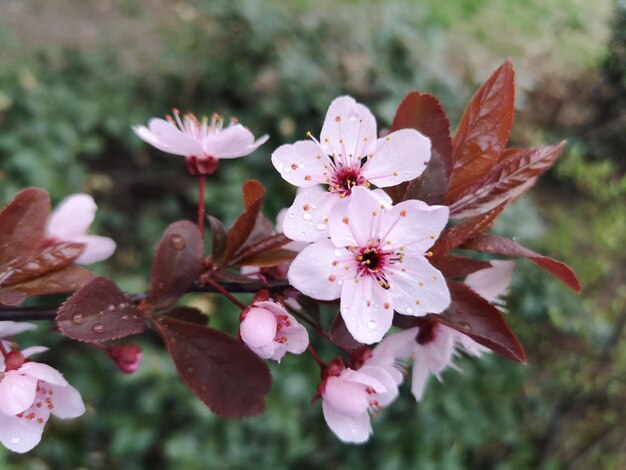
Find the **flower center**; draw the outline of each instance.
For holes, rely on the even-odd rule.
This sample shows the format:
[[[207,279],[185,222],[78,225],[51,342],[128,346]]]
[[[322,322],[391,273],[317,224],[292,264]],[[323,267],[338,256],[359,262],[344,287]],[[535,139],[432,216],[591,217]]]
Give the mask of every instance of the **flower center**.
[[[359,168],[351,167],[341,167],[343,168],[338,168],[329,183],[329,191],[340,194],[341,197],[349,196],[353,187],[357,186],[367,186],[367,180],[362,176]]]
[[[368,246],[359,248],[358,250],[354,251],[356,259],[358,263],[357,272],[360,277],[367,275],[374,277],[381,286],[386,289],[390,287],[385,270],[392,264],[401,260],[402,255],[397,253],[393,250],[384,250],[379,240],[368,244]]]

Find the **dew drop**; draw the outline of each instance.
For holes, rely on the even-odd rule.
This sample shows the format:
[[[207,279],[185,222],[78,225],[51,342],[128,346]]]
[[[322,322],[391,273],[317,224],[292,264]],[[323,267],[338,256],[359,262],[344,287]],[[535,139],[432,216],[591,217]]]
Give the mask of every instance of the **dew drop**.
[[[322,231],[326,229],[327,225],[324,223],[320,223],[316,225],[316,229],[319,231]]]
[[[407,314],[411,314],[413,313],[413,309],[410,307],[406,309]]]
[[[21,442],[21,438],[17,436],[14,436],[10,438],[11,443],[15,445],[19,444]]]
[[[123,320],[127,320],[129,319],[129,315],[125,314],[123,314],[122,316],[121,314],[121,319]]]
[[[464,331],[470,331],[471,329],[470,325],[467,322],[463,321],[459,321],[458,324]]]
[[[72,322],[77,325],[78,325],[82,324],[85,320],[85,318],[83,314],[81,313],[75,313],[72,317]]]
[[[303,218],[306,220],[311,220],[313,216],[310,212],[306,212],[303,214]]]
[[[290,212],[289,214],[288,212],[288,218],[293,219],[295,217],[294,213]]]
[[[341,250],[337,249],[334,251],[334,255],[337,257],[341,256],[342,253]]]
[[[312,226],[313,224],[313,222],[312,221],[308,221],[307,224],[308,226]]]
[[[174,249],[178,250],[182,250],[184,249],[186,245],[185,241],[183,237],[179,235],[172,235],[170,238],[170,244]]]
[[[377,325],[375,321],[371,320],[372,321],[368,321],[367,326],[370,330],[371,330],[375,329]]]
[[[344,281],[342,280],[340,280],[336,283],[340,286],[344,284]]]
[[[107,307],[108,311],[113,312],[118,308],[114,305],[110,305]]]
[[[95,333],[102,333],[104,330],[104,326],[102,323],[98,323],[94,325],[93,328],[92,328]]]
[[[57,288],[62,287],[62,284],[58,282],[53,280],[49,280],[44,283],[44,287],[50,288],[53,289]]]

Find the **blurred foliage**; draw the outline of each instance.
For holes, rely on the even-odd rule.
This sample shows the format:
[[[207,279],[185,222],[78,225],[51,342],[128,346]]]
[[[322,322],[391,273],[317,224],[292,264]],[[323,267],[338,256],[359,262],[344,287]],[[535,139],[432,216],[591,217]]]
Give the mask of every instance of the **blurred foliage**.
[[[319,404],[309,404],[319,379],[315,364],[306,357],[287,357],[271,370],[275,380],[265,415],[245,421],[217,420],[180,382],[157,337],[149,334],[140,341],[146,349],[144,366],[133,376],[121,376],[99,350],[65,340],[42,326],[24,342],[52,348],[41,358],[62,370],[90,405],[84,419],[65,422],[51,419],[40,447],[23,457],[0,450],[1,465],[16,468],[248,468],[398,468],[622,468],[626,466],[624,392],[626,352],[621,331],[626,323],[624,256],[626,182],[623,171],[623,140],[606,146],[606,134],[594,133],[600,125],[622,140],[626,80],[624,22],[626,7],[619,2],[610,48],[604,48],[598,25],[610,1],[505,2],[496,0],[360,2],[352,1],[166,1],[111,0],[99,2],[65,2],[65,10],[33,1],[24,21],[21,29],[0,18],[0,202],[4,205],[21,186],[36,185],[49,189],[55,201],[76,190],[93,193],[100,206],[97,232],[115,237],[120,247],[112,260],[95,269],[110,275],[131,293],[144,289],[153,248],[165,226],[176,219],[194,217],[195,183],[180,160],[148,148],[129,128],[175,106],[189,111],[235,115],[257,134],[270,133],[271,141],[249,158],[224,163],[207,189],[208,212],[231,222],[241,207],[240,185],[246,178],[258,178],[269,190],[264,211],[272,216],[292,200],[293,192],[272,170],[268,157],[274,147],[319,132],[328,102],[345,92],[370,105],[384,128],[405,92],[415,88],[437,94],[455,122],[474,88],[507,54],[516,58],[524,117],[514,137],[538,145],[568,137],[573,144],[547,182],[505,212],[495,229],[574,265],[586,287],[582,297],[575,296],[530,263],[520,262],[511,288],[508,319],[530,354],[526,368],[493,356],[479,361],[459,358],[463,373],[446,371],[443,384],[432,381],[423,404],[415,404],[405,383],[400,400],[373,421],[375,435],[366,446],[344,446],[326,429]],[[594,77],[602,94],[572,90],[555,98],[595,112],[581,113],[575,128],[540,110],[549,89],[540,78],[578,73],[587,81],[589,65],[597,65],[605,53],[605,64]],[[211,324],[234,334],[238,311],[214,296],[189,295],[184,300],[209,313]],[[559,53],[545,57],[536,52],[556,45]],[[322,356],[329,361],[336,352],[319,344]],[[17,13],[25,2],[6,2]],[[78,23],[64,19],[69,7]],[[605,115],[607,98],[616,105]],[[334,310],[329,307],[324,317],[330,322]]]

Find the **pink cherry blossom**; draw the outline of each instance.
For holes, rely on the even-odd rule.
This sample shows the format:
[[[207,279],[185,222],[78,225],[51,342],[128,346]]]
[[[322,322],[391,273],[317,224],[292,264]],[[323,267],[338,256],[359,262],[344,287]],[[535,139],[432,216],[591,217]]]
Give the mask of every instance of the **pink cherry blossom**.
[[[319,141],[309,135],[310,139],[280,146],[272,155],[272,163],[286,181],[303,189],[298,195],[289,210],[284,225],[284,233],[293,240],[312,242],[328,237],[327,226],[330,212],[336,203],[351,195],[353,188],[370,186],[387,187],[416,178],[423,172],[430,157],[430,140],[412,128],[400,130],[378,139],[376,122],[369,109],[348,96],[335,98],[328,109]],[[318,185],[326,185],[328,190],[321,193],[313,189]]]
[[[78,417],[84,413],[85,407],[78,391],[69,384],[58,371],[47,365],[35,362],[24,361],[29,352],[25,350],[23,355],[14,350],[7,358],[7,364],[22,364],[15,368],[11,368],[3,363],[0,372],[0,442],[10,450],[21,453],[29,451],[39,443],[45,425],[51,413],[62,419]],[[42,348],[31,348],[30,353],[39,352]]]
[[[242,312],[240,320],[240,336],[244,343],[259,356],[265,359],[271,359],[280,362],[283,356],[288,352],[299,355],[307,349],[309,342],[308,332],[283,306],[276,302],[268,300],[254,302],[250,307]]]
[[[389,346],[384,347],[388,355],[393,355],[397,359],[413,359],[412,376],[412,392],[417,401],[421,401],[430,376],[434,375],[439,379],[443,371],[449,367],[454,367],[453,360],[461,349],[472,356],[479,357],[490,350],[467,336],[434,320],[425,323],[420,327],[412,328],[399,333],[387,336],[380,344],[388,342]],[[482,270],[468,276],[465,282],[487,300],[494,301],[504,292],[510,283],[514,262],[508,261],[491,261],[493,267]]]
[[[319,300],[332,300],[340,297],[340,312],[351,335],[360,342],[370,344],[380,341],[391,325],[394,311],[406,315],[418,316],[441,312],[450,304],[450,295],[443,275],[427,261],[428,251],[448,221],[448,209],[444,206],[430,206],[418,200],[405,201],[393,207],[379,195],[360,187],[355,187],[347,204],[335,207],[329,218],[330,239],[320,240],[305,248],[292,262],[288,275],[289,282],[304,294]]]
[[[370,420],[370,416],[379,412],[381,408],[392,402],[398,396],[398,389],[394,380],[384,368],[370,365],[365,365],[357,370],[345,368],[340,360],[335,360],[326,368],[326,376],[318,388],[323,401],[322,406],[325,419],[329,427],[342,441],[352,443],[362,443],[367,441],[372,431]]]
[[[149,121],[148,127],[141,125],[132,127],[136,134],[143,140],[164,152],[185,157],[192,173],[212,174],[215,170],[219,159],[229,159],[247,156],[268,140],[269,136],[265,135],[256,140],[250,130],[238,123],[237,119],[232,119],[229,125],[224,128],[224,121],[219,115],[215,114],[209,123],[208,119],[199,120],[191,113],[181,116],[179,110],[173,109],[174,117],[168,116],[167,120],[154,118]]]
[[[95,217],[97,206],[92,197],[86,194],[79,193],[68,196],[60,203],[50,216],[47,225],[47,237],[56,242],[73,242],[85,244],[85,250],[75,262],[81,264],[90,264],[105,260],[113,254],[116,248],[116,244],[111,238],[87,234]]]

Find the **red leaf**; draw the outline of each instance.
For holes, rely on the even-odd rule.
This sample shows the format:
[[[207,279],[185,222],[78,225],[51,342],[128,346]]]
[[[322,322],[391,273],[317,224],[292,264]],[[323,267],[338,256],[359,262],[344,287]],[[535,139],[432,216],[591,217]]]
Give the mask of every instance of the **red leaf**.
[[[448,285],[452,299],[451,305],[441,314],[432,316],[432,318],[470,337],[484,346],[509,359],[522,363],[526,362],[525,352],[518,340],[506,323],[500,311],[462,282],[448,281]]]
[[[152,269],[149,302],[154,310],[158,310],[173,305],[181,296],[187,292],[202,271],[203,257],[203,240],[198,228],[195,224],[189,221],[176,221],[169,226],[163,234],[155,252]]]
[[[5,306],[13,306],[17,305],[26,299],[27,295],[25,293],[14,290],[11,288],[0,288],[0,306],[4,305]]]
[[[407,199],[419,199],[431,204],[441,204],[445,196],[452,165],[451,158],[452,145],[449,130],[450,124],[443,108],[438,100],[430,94],[413,91],[406,96],[399,106],[391,127],[392,132],[400,129],[411,128],[420,132],[431,139],[431,157],[427,167],[420,177],[408,183],[403,183],[386,190],[396,202]]]
[[[253,266],[265,268],[273,267],[290,262],[296,257],[298,253],[291,250],[283,249],[274,249],[272,250],[265,251],[241,261],[238,264],[245,266]]]
[[[557,145],[527,150],[520,150],[510,153],[505,153],[506,157],[502,159],[485,175],[459,194],[456,200],[450,205],[450,215],[455,218],[464,218],[474,216],[485,212],[506,201],[514,199],[520,196],[534,185],[538,176],[550,168],[556,161],[565,144],[564,140]]]
[[[431,264],[440,271],[447,278],[463,277],[478,271],[492,267],[491,263],[487,261],[482,261],[455,255],[448,254],[441,257],[432,259]]]
[[[492,74],[474,95],[462,117],[452,142],[452,153],[453,169],[449,180],[447,199],[448,203],[454,202],[460,193],[476,180],[488,172],[495,163],[504,149],[513,123],[514,111],[514,71],[512,63],[509,59]]]
[[[0,284],[4,286],[19,284],[46,274],[52,271],[58,270],[67,266],[80,256],[85,249],[85,245],[81,243],[59,243],[43,249],[26,257],[22,257],[20,261],[14,264],[10,263],[5,271],[0,273]]]
[[[50,199],[48,193],[38,188],[27,188],[18,193],[15,197],[0,213],[0,266],[27,255],[39,248],[45,237],[45,228],[50,211]]]
[[[72,265],[60,270],[55,271],[33,279],[11,286],[11,288],[24,293],[28,296],[58,294],[63,293],[74,292],[91,281],[97,276],[94,273],[76,265]]]
[[[264,190],[262,186],[259,182],[252,180],[245,183],[243,187],[245,210],[237,219],[231,228],[228,232],[226,245],[223,257],[223,263],[228,262],[233,256],[244,244],[254,229],[263,199],[264,195]]]
[[[87,342],[100,342],[120,338],[131,335],[142,333],[144,329],[144,324],[142,316],[132,303],[130,298],[125,294],[110,280],[104,277],[97,277],[74,294],[59,308],[56,319],[56,323],[63,334],[71,338]]]
[[[433,258],[441,257],[453,249],[458,247],[468,240],[490,228],[493,224],[497,216],[501,213],[505,206],[504,204],[493,209],[487,213],[475,217],[464,222],[446,229],[441,234],[432,248]]]
[[[234,266],[238,264],[246,264],[241,262],[251,258],[256,257],[256,256],[265,252],[279,248],[292,241],[283,234],[277,234],[265,238],[246,248],[239,253],[235,259],[231,260],[228,264],[228,266]]]
[[[333,342],[342,349],[349,352],[361,349],[364,345],[353,338],[353,337],[348,330],[340,313],[338,313],[330,326],[329,333]]]
[[[225,228],[223,223],[218,219],[212,216],[207,216],[211,233],[212,233],[212,255],[214,259],[220,258],[224,252],[226,245],[227,236]]]
[[[177,306],[166,312],[165,315],[183,321],[197,324],[202,325],[206,325],[209,319],[207,315],[203,314],[199,309],[193,307],[183,306]]]
[[[481,235],[464,244],[462,248],[476,251],[496,254],[509,257],[520,257],[528,259],[557,278],[574,291],[578,293],[581,291],[581,284],[575,273],[570,267],[563,263],[537,253],[519,244],[513,240],[498,236],[492,235]]]
[[[268,367],[251,351],[235,339],[219,331],[206,327],[166,317],[159,318],[157,326],[166,343],[170,354],[182,379],[189,387],[213,412],[222,417],[246,417],[260,414],[264,409],[264,395],[269,391],[271,384],[271,377]]]

